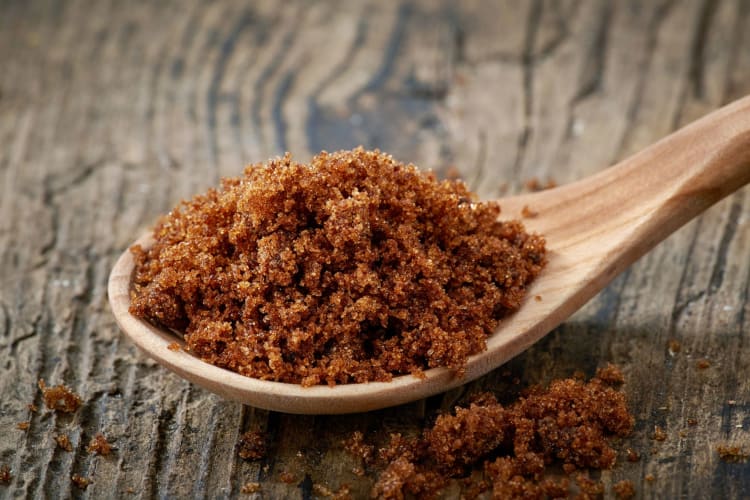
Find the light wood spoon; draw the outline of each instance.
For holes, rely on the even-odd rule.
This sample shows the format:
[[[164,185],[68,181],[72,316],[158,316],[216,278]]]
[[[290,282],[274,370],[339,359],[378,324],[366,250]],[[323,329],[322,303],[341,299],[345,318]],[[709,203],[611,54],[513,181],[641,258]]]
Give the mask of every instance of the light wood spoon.
[[[129,314],[129,292],[134,262],[130,251],[125,251],[112,270],[109,281],[109,300],[118,324],[130,339],[156,361],[189,380],[224,397],[265,409],[302,414],[332,414],[367,411],[417,400],[466,383],[496,368],[526,349],[575,312],[628,266],[678,228],[713,204],[750,181],[750,97],[746,97],[716,111],[667,137],[631,158],[586,179],[554,189],[500,200],[503,218],[519,218],[525,212],[526,229],[544,234],[548,244],[548,264],[530,288],[525,303],[519,311],[504,320],[487,342],[487,350],[470,358],[464,376],[457,379],[452,371],[443,368],[429,369],[422,380],[411,375],[396,377],[392,381],[304,388],[298,385],[253,379],[206,363],[182,350],[168,350],[168,344],[183,341],[172,332],[157,327]],[[151,237],[147,235],[137,241],[145,247],[152,243]],[[537,214],[528,218],[530,210]]]

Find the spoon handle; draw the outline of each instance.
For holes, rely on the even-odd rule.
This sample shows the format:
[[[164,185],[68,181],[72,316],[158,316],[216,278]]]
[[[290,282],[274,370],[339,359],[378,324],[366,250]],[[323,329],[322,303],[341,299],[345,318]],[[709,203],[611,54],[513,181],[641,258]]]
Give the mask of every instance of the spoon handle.
[[[668,136],[637,154],[598,174],[568,185],[518,198],[540,214],[538,220],[529,225],[546,236],[551,246],[572,251],[579,256],[588,255],[591,261],[606,263],[606,267],[598,269],[608,281],[674,231],[724,197],[750,182],[750,97],[746,97],[717,110]]]
[[[745,97],[713,112],[674,133],[603,173],[603,181],[618,186],[616,190],[623,192],[613,202],[611,209],[626,211],[644,217],[649,238],[656,238],[655,244],[718,201],[750,182],[750,97]]]

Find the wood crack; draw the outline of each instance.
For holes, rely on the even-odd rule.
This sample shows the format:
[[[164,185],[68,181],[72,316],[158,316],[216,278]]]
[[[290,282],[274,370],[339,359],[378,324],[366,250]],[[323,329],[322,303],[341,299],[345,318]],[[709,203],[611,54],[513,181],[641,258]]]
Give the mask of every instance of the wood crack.
[[[247,7],[239,18],[232,29],[222,43],[219,52],[219,56],[213,70],[206,98],[208,114],[207,119],[207,123],[211,138],[210,143],[211,157],[215,164],[218,160],[217,119],[217,109],[219,98],[219,92],[229,61],[235,50],[237,42],[242,33],[254,24],[256,16],[254,12]]]
[[[693,40],[690,57],[691,64],[689,70],[689,77],[692,85],[692,91],[695,98],[700,99],[704,98],[704,76],[707,38],[710,27],[716,11],[717,3],[715,0],[704,0],[698,16],[698,21],[696,30],[696,34]]]
[[[155,498],[159,497],[159,492],[164,492],[168,491],[168,485],[162,477],[168,471],[166,467],[168,464],[166,458],[168,450],[169,425],[173,416],[173,409],[162,407],[159,412],[156,423],[156,427],[151,437],[153,445],[151,449],[151,463],[143,477],[144,485],[148,485],[150,497]]]
[[[71,189],[79,187],[90,180],[95,173],[105,165],[105,159],[99,159],[92,162],[86,163],[67,171],[50,175],[46,181],[47,197],[51,198],[65,193]]]
[[[630,138],[630,132],[635,121],[643,99],[645,88],[649,75],[651,63],[657,45],[659,29],[673,7],[674,0],[667,0],[658,6],[654,15],[650,21],[647,31],[648,37],[643,61],[640,66],[644,68],[637,79],[636,88],[633,99],[628,108],[626,114],[626,121],[627,125],[624,128],[624,132],[615,151],[613,161],[619,160],[622,156],[626,146]]]
[[[405,32],[413,10],[412,5],[405,3],[400,6],[398,12],[396,22],[384,52],[383,58],[379,68],[373,76],[360,92],[356,94],[357,97],[366,92],[373,92],[382,88],[393,70],[394,65],[399,52]]]
[[[726,271],[727,257],[730,245],[737,231],[738,225],[738,220],[741,213],[742,207],[740,199],[735,199],[730,208],[722,235],[719,243],[713,268],[709,282],[709,293],[715,293],[722,285]]]
[[[305,129],[310,151],[316,152],[325,149],[325,146],[318,141],[315,131],[322,119],[320,107],[318,104],[318,100],[323,91],[329,87],[352,62],[360,48],[364,45],[368,32],[366,19],[370,17],[370,10],[369,6],[358,20],[356,33],[353,41],[342,60],[332,68],[331,72],[322,80],[307,99],[308,114]],[[349,99],[348,106],[352,108],[355,104],[353,99]]]
[[[298,32],[296,29],[287,29],[280,44],[279,48],[273,56],[269,65],[262,71],[253,87],[254,98],[251,106],[250,115],[254,124],[258,130],[263,130],[263,119],[261,111],[264,100],[263,96],[265,87],[281,66],[285,56],[289,51],[294,43]],[[304,11],[299,11],[292,22],[293,27],[300,25],[305,13]]]
[[[484,175],[484,171],[487,159],[487,136],[486,131],[480,129],[478,136],[479,145],[477,155],[475,162],[475,169],[474,167],[475,174],[469,185],[470,189],[476,192]]]
[[[600,22],[593,40],[589,49],[589,54],[585,57],[586,62],[581,75],[579,90],[572,100],[573,106],[595,94],[600,91],[605,72],[605,68],[607,59],[606,56],[609,44],[609,38],[613,20],[614,2],[605,2]]]
[[[272,109],[272,119],[274,126],[276,137],[277,147],[280,153],[287,152],[287,147],[286,135],[287,127],[283,114],[283,104],[288,96],[295,79],[296,75],[295,71],[290,71],[282,78],[274,94]]]
[[[542,4],[541,0],[535,0],[530,11],[527,21],[524,45],[522,56],[523,76],[523,128],[519,136],[513,170],[513,179],[519,178],[526,151],[533,129],[531,122],[533,110],[533,88],[534,48],[542,12]]]

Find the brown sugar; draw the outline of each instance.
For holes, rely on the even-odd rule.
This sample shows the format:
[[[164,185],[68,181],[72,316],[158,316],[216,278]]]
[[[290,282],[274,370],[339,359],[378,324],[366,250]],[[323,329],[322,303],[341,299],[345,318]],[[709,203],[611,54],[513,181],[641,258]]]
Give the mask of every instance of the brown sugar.
[[[667,435],[663,428],[659,426],[655,426],[654,431],[652,435],[652,439],[656,441],[665,441],[667,437]]]
[[[68,452],[72,452],[73,450],[72,444],[67,434],[58,434],[55,438],[58,447],[63,450]]]
[[[351,487],[347,484],[341,484],[336,492],[333,493],[332,500],[350,500],[353,498],[351,492]]]
[[[264,435],[258,431],[248,431],[240,437],[238,448],[238,453],[240,457],[246,460],[260,460],[266,456],[267,450]]]
[[[340,486],[338,490],[334,492],[330,488],[325,485],[318,483],[314,483],[312,486],[312,490],[313,494],[319,497],[326,498],[330,498],[334,500],[347,500],[352,498],[350,488],[348,485],[344,484]]]
[[[74,474],[71,478],[72,481],[79,489],[84,490],[92,483],[91,479],[82,476],[78,474]]]
[[[279,475],[279,479],[283,482],[289,484],[293,484],[296,480],[295,476],[291,473],[287,471],[281,471]]]
[[[700,370],[704,370],[710,367],[711,365],[710,361],[706,359],[701,359],[696,362],[696,367]]]
[[[477,493],[490,489],[495,498],[535,498],[567,496],[570,484],[567,478],[544,478],[545,472],[550,465],[561,464],[568,475],[579,470],[575,478],[579,490],[592,496],[603,493],[603,484],[589,478],[586,470],[610,469],[615,464],[616,454],[609,441],[612,437],[625,437],[632,431],[634,420],[628,409],[624,394],[609,383],[620,379],[615,368],[610,366],[600,373],[608,374],[607,380],[595,378],[588,382],[572,378],[553,381],[547,389],[533,388],[524,396],[504,407],[490,394],[482,394],[465,407],[457,407],[454,413],[439,415],[432,426],[426,429],[420,437],[411,440],[393,434],[390,444],[378,453],[386,464],[373,489],[373,496],[380,498],[401,498],[407,494],[422,497],[433,497],[445,486],[451,477],[459,477],[480,467],[485,478],[468,488]]]
[[[633,498],[635,495],[635,489],[632,481],[626,480],[621,480],[613,485],[613,490],[617,498],[622,500]]]
[[[499,221],[500,207],[496,202],[479,202],[461,181],[441,180],[379,152],[359,149],[315,156],[309,165],[293,161],[290,155],[248,167],[242,177],[223,180],[221,187],[184,202],[160,220],[153,232],[155,242],[150,248],[132,247],[135,263],[130,312],[159,325],[184,332],[186,349],[207,362],[256,378],[309,385],[387,381],[396,375],[417,374],[432,367],[448,367],[461,374],[468,357],[485,349],[487,339],[503,317],[520,307],[529,283],[540,273],[545,261],[545,242],[541,236],[527,234],[519,221]]]
[[[529,205],[524,205],[521,212],[522,217],[527,218],[533,218],[537,216],[538,216],[538,212],[532,210],[527,206]]]
[[[669,354],[673,356],[677,353],[679,353],[681,349],[681,344],[678,340],[674,339],[670,339],[667,344]]]
[[[5,465],[0,466],[0,484],[6,485],[11,483],[13,477],[10,470],[9,466]]]
[[[524,186],[528,191],[535,192],[547,189],[551,189],[557,186],[557,182],[552,178],[548,178],[546,183],[542,183],[537,177],[533,177],[524,182]]]
[[[626,456],[628,461],[631,462],[637,462],[641,459],[639,453],[634,450],[630,448],[626,448]]]
[[[42,393],[45,404],[49,409],[64,413],[74,413],[82,404],[82,399],[74,392],[66,386],[61,384],[53,387],[47,387],[43,379],[39,379],[38,385]]]
[[[259,492],[261,490],[261,486],[260,483],[256,482],[249,482],[244,484],[241,488],[241,493],[246,494],[251,494]]]
[[[180,344],[176,342],[171,342],[173,343],[168,344],[167,349],[168,349],[175,352],[179,351],[181,349]]]
[[[608,384],[613,386],[617,386],[623,384],[625,380],[624,376],[620,370],[612,364],[608,364],[608,365],[602,368],[597,369],[596,378]]]
[[[731,463],[738,463],[747,461],[750,457],[750,453],[744,453],[740,446],[728,445],[718,445],[716,449],[719,456],[723,461]]]
[[[312,486],[312,490],[314,494],[323,497],[330,497],[334,494],[328,487],[322,484],[318,483],[314,483]]]
[[[344,448],[352,455],[361,459],[363,463],[368,465],[372,463],[375,457],[374,452],[375,446],[365,443],[363,433],[360,431],[355,431],[349,438],[344,441]]]
[[[91,440],[87,448],[88,452],[102,456],[106,456],[110,455],[112,451],[112,447],[111,445],[103,434],[97,433]]]
[[[586,474],[577,474],[575,478],[581,494],[586,495],[586,498],[599,498],[604,492],[604,485],[600,482],[592,479]]]
[[[30,426],[30,422],[28,421],[25,421],[17,423],[17,428],[20,430],[28,430]]]

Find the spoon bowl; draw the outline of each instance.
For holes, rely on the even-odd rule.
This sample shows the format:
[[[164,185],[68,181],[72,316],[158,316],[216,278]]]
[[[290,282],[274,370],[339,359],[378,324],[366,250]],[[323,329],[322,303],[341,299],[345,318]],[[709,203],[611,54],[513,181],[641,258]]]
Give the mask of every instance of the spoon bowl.
[[[303,414],[335,414],[367,411],[414,401],[464,384],[491,371],[525,350],[570,316],[633,262],[677,229],[719,200],[750,182],[750,97],[745,97],[716,111],[665,138],[630,158],[591,177],[557,188],[499,200],[503,219],[519,218],[523,221],[528,231],[541,233],[546,239],[548,264],[529,288],[525,303],[517,312],[506,318],[488,339],[486,350],[469,358],[464,376],[458,378],[450,368],[436,368],[425,371],[424,379],[409,375],[394,377],[393,381],[310,387],[250,378],[202,361],[182,349],[172,350],[169,346],[176,342],[184,348],[183,340],[175,333],[155,326],[129,313],[130,290],[134,261],[131,251],[125,251],[115,264],[109,279],[109,299],[116,320],[123,332],[150,357],[181,376],[223,397],[264,409]],[[147,248],[153,241],[149,233],[135,242]]]

